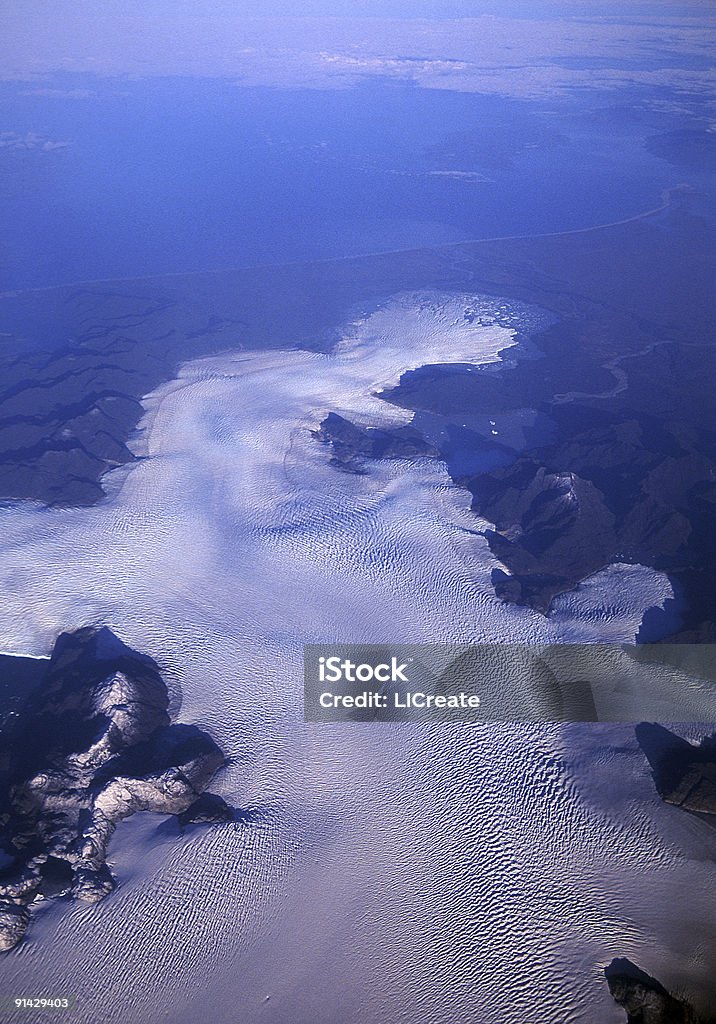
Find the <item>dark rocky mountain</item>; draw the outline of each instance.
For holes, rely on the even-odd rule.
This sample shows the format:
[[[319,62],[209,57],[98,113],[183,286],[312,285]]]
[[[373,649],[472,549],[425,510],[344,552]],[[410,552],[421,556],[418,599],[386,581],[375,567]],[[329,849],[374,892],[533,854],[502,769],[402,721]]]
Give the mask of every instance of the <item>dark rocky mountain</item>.
[[[339,469],[360,473],[363,459],[395,459],[428,456],[435,457],[439,454],[437,448],[429,443],[415,427],[408,425],[390,430],[358,426],[336,413],[330,413],[321,423],[319,429],[312,434],[319,441],[331,445],[333,454],[330,462]]]
[[[651,767],[657,790],[664,801],[694,814],[716,827],[716,735],[708,736],[697,746],[681,738],[659,724],[641,723],[636,728],[637,739]]]
[[[23,700],[16,699],[0,733],[0,949],[8,950],[22,939],[30,919],[30,906],[38,900],[60,896],[95,903],[110,894],[115,884],[106,862],[108,843],[119,821],[139,811],[180,816],[179,824],[230,820],[234,814],[220,798],[204,792],[224,762],[224,755],[207,733],[192,725],[170,723],[168,690],[154,661],[128,648],[107,628],[86,628],[60,636],[43,671],[35,670],[32,687]],[[0,667],[6,674],[28,675],[22,659],[5,657]]]
[[[610,992],[617,1004],[625,1009],[627,1016],[627,1024],[714,1024],[697,1017],[689,1005],[672,995],[654,978],[647,974],[626,958],[616,958],[604,970]]]

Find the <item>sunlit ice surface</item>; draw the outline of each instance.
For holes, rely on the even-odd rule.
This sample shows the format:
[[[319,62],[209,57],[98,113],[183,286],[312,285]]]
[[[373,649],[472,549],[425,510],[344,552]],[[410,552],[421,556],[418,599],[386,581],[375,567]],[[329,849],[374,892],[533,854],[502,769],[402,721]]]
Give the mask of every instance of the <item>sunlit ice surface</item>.
[[[453,485],[442,463],[430,459],[373,461],[361,475],[339,472],[312,432],[330,411],[369,426],[399,426],[411,416],[377,396],[406,370],[434,362],[490,363],[516,344],[519,307],[506,319],[496,300],[469,294],[400,293],[342,329],[342,342],[329,354],[302,351],[236,352],[184,364],[177,378],[151,394],[134,447],[140,461],[105,478],[109,497],[91,510],[48,509],[27,505],[3,509],[1,647],[9,651],[46,655],[60,630],[106,622],[125,642],[157,659],[172,689],[179,720],[202,722],[230,758],[219,789],[232,804],[248,810],[243,821],[164,842],[156,820],[141,815],[120,826],[109,854],[120,889],[96,908],[47,906],[36,915],[31,940],[1,966],[7,984],[18,985],[31,974],[36,987],[77,996],[76,1021],[146,1021],[148,1006],[162,1004],[168,1019],[188,1024],[207,1012],[220,1024],[237,1020],[453,1022],[459,1020],[520,1022],[619,1020],[600,971],[611,956],[648,954],[664,980],[693,949],[693,934],[713,931],[716,907],[698,828],[660,804],[630,726],[319,726],[302,723],[301,651],[305,641],[633,641],[645,611],[672,597],[667,577],[638,565],[612,565],[557,600],[551,618],[497,601],[489,580],[495,561],[470,510],[470,495]],[[707,978],[708,965],[696,962],[693,978]]]

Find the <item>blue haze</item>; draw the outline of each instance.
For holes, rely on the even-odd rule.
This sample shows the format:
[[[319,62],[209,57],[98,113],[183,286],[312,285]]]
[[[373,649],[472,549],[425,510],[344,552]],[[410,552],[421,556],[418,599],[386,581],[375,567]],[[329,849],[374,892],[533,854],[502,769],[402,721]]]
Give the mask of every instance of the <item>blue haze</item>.
[[[224,81],[186,79],[112,80],[66,75],[41,87],[13,81],[0,85],[0,131],[70,144],[58,150],[0,148],[1,288],[13,288],[322,258],[484,237],[568,230],[616,220],[657,205],[661,190],[680,181],[678,170],[642,149],[650,126],[618,121],[569,103],[552,110],[549,105],[422,88],[378,80],[336,91],[242,88]],[[490,179],[481,183],[428,175],[428,170],[474,171]],[[58,90],[91,91],[85,99],[46,95],[49,84]]]

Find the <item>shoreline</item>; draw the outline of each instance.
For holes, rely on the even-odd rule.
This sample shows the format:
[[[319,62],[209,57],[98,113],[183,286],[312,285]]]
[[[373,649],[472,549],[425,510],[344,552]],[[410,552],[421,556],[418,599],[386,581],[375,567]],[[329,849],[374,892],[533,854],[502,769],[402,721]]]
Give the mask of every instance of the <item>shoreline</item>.
[[[289,267],[325,265],[387,256],[455,249],[462,247],[501,242],[564,237],[600,231],[648,219],[662,213],[673,205],[673,196],[691,189],[687,183],[679,183],[663,191],[661,205],[619,220],[563,231],[497,236],[395,249],[391,249],[350,255],[239,266],[213,269],[180,271],[134,276],[100,278],[14,289],[0,292],[0,300],[21,297],[25,295],[98,285],[123,284],[135,282],[173,280],[177,278],[237,273],[243,271],[256,271],[274,268],[278,270]]]

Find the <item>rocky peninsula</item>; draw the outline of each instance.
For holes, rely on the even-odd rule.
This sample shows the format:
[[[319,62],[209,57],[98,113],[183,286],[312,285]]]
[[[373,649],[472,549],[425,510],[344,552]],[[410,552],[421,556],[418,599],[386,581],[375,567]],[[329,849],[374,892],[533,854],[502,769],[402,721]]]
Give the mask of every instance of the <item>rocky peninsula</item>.
[[[17,698],[0,731],[0,776],[3,782],[0,804],[0,949],[9,950],[21,940],[29,924],[32,903],[57,896],[97,903],[113,890],[115,882],[106,863],[107,847],[118,822],[140,811],[179,816],[179,824],[230,819],[233,814],[221,798],[204,793],[224,762],[224,755],[209,735],[194,725],[170,723],[168,690],[154,661],[132,650],[108,629],[91,627],[60,635],[44,671],[35,674],[35,684],[21,701]],[[21,670],[23,659],[4,658],[0,668],[11,674]]]

